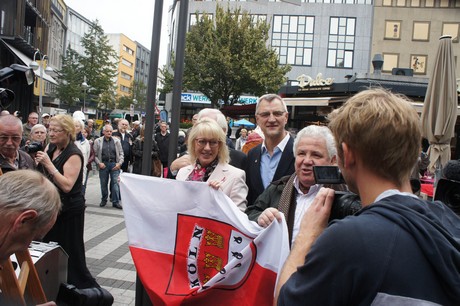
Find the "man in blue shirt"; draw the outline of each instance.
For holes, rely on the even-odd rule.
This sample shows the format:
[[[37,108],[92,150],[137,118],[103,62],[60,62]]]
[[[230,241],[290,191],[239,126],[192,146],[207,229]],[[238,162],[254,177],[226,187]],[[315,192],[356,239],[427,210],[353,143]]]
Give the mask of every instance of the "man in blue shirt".
[[[256,121],[263,133],[265,138],[263,143],[254,148],[248,152],[247,183],[249,188],[248,199],[248,208],[254,203],[257,198],[268,186],[271,182],[279,179],[284,176],[292,174],[294,170],[293,139],[285,129],[288,118],[288,114],[286,105],[280,96],[273,94],[268,94],[259,98],[256,107]]]

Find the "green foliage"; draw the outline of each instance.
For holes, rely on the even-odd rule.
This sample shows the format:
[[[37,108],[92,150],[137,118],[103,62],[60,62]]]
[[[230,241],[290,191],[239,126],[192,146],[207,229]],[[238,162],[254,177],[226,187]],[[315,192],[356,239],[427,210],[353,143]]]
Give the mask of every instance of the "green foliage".
[[[132,98],[137,100],[136,106],[135,107],[137,108],[146,109],[147,93],[147,85],[140,81],[139,82],[133,81],[130,89]]]
[[[62,68],[58,73],[59,84],[56,89],[56,95],[60,100],[69,105],[75,105],[76,101],[84,99],[84,91],[81,86],[86,76],[86,81],[89,86],[86,97],[86,101],[97,101],[99,108],[114,109],[116,100],[114,92],[115,90],[113,79],[117,74],[117,65],[118,61],[116,53],[111,46],[108,39],[98,21],[96,20],[88,33],[82,38],[81,43],[85,49],[85,54],[82,56],[75,51],[69,48],[63,58],[63,63]]]
[[[61,103],[71,106],[75,105],[77,101],[82,100],[84,92],[81,86],[84,79],[80,63],[80,57],[76,51],[72,50],[69,46],[63,59],[62,69],[57,72],[59,76],[58,79],[59,81],[55,93],[56,97],[60,99]]]
[[[109,41],[97,19],[87,34],[86,32],[81,41],[82,46],[85,48],[85,55],[81,57],[80,61],[82,66],[82,72],[86,76],[88,85],[90,86],[90,92],[92,97],[94,97],[100,101],[100,96],[104,93],[113,92],[115,88],[114,87],[113,79],[117,74],[117,70],[118,58],[116,53],[109,43]]]
[[[190,90],[199,91],[206,95],[214,105],[219,107],[222,100],[226,104],[234,104],[242,94],[250,94],[258,96],[270,92],[276,92],[285,81],[285,74],[290,70],[290,66],[279,66],[278,55],[271,47],[267,47],[269,25],[264,21],[253,22],[252,18],[247,12],[243,12],[238,8],[233,11],[217,6],[214,20],[207,15],[197,16],[197,22],[187,34],[184,67],[183,90]],[[172,86],[172,75],[163,67],[163,85],[165,90]]]

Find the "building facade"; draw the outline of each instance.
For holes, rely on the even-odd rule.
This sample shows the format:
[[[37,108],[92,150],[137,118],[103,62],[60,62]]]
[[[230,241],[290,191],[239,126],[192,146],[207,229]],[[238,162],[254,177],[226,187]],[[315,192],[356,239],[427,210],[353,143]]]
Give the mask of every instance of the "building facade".
[[[81,44],[81,41],[84,35],[89,32],[92,26],[92,22],[74,10],[72,8],[68,7],[66,18],[67,18],[67,30],[66,34],[64,50],[64,55],[67,50],[67,48],[71,48],[79,54],[84,56],[85,52],[84,48]]]
[[[114,79],[114,84],[116,84],[116,90],[117,96],[126,96],[130,95],[131,88],[135,73],[136,53],[137,44],[132,40],[123,34],[117,33],[115,34],[107,34],[108,40],[109,38],[109,43],[115,51],[117,55],[118,63],[118,71],[117,75]]]
[[[48,53],[49,39],[49,33],[51,25],[51,0],[2,0],[0,3],[0,68],[8,67],[12,64],[18,64],[28,66],[32,61],[37,49],[41,50],[36,58],[40,63],[40,57]],[[17,110],[27,114],[32,111],[38,111],[38,103],[39,97],[34,95],[34,87],[38,89],[38,84],[37,80],[40,76],[40,67],[35,73],[35,81],[33,87],[23,82],[17,82],[13,84],[8,84],[8,89],[11,89],[15,94],[15,101],[6,109],[12,112]],[[52,78],[45,73],[41,74],[46,81],[56,82]]]
[[[460,23],[460,1],[438,0],[375,0],[371,54],[382,54],[384,62],[382,73],[387,74],[392,74],[394,68],[410,69],[408,70],[399,70],[400,74],[407,73],[422,77],[428,77],[432,69],[437,51],[440,37],[444,35],[452,35],[453,50],[456,61],[456,75],[460,79],[460,45],[459,41]]]
[[[239,7],[242,11],[246,11],[256,20],[266,20],[270,25],[268,44],[278,52],[281,64],[289,64],[292,68],[287,76],[289,80],[295,80],[299,76],[303,74],[315,77],[320,73],[325,76],[340,80],[343,80],[345,76],[357,72],[365,73],[369,71],[372,26],[373,6],[371,0],[354,1],[350,0],[332,1],[299,1],[298,5],[286,2],[263,0],[259,1],[189,1],[188,26],[196,22],[196,18],[205,13],[211,16],[215,15],[217,5],[233,9]],[[178,20],[178,12],[180,8],[179,4],[171,10],[170,27],[172,31],[170,35],[170,49],[174,52]]]
[[[63,0],[51,0],[51,23],[48,47],[48,64],[54,69],[59,71],[62,67],[62,59],[64,55],[67,27],[66,22],[67,10],[67,6]],[[55,90],[56,85],[46,81],[44,88],[45,95],[51,97]],[[58,99],[50,99],[48,104],[59,107],[60,104]]]

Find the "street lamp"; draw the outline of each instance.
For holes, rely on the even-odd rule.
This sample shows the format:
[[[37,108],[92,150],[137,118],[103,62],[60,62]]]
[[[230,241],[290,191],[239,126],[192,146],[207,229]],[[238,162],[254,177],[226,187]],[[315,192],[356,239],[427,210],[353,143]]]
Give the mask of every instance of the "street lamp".
[[[84,80],[82,84],[80,85],[82,86],[84,90],[84,94],[83,109],[83,113],[86,113],[86,91],[89,86],[86,81],[86,76],[84,76]]]
[[[33,69],[35,72],[38,68],[39,70],[40,83],[39,88],[39,123],[42,123],[42,118],[41,116],[43,108],[43,88],[44,84],[43,75],[44,71],[50,74],[54,72],[52,68],[48,66],[44,65],[46,64],[45,60],[48,59],[48,55],[41,54],[39,49],[37,49],[34,54],[33,59],[33,60],[29,65],[29,67]],[[36,61],[36,57],[38,53],[40,63],[39,65]]]

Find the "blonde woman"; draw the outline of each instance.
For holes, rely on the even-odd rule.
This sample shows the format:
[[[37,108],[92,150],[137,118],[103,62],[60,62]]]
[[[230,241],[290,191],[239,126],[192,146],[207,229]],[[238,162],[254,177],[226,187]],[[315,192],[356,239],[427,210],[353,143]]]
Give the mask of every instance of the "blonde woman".
[[[226,136],[221,127],[213,120],[206,118],[202,118],[191,130],[188,140],[188,148],[191,164],[180,169],[176,177],[177,180],[188,181],[198,181],[207,182],[213,188],[222,190],[237,206],[240,210],[245,211],[247,202],[246,197],[248,192],[248,188],[245,182],[245,171],[229,165],[229,152],[226,143]]]
[[[35,160],[39,165],[39,169],[53,182],[58,189],[62,203],[62,209],[57,219],[55,224],[42,240],[46,242],[54,241],[59,243],[69,256],[68,263],[68,282],[80,289],[83,288],[100,287],[90,273],[86,265],[84,242],[83,238],[84,222],[85,201],[82,191],[82,187],[83,171],[84,167],[82,154],[80,150],[75,144],[75,126],[72,117],[68,115],[61,114],[55,116],[50,119],[49,128],[49,133],[50,143],[44,151],[38,151]]]

